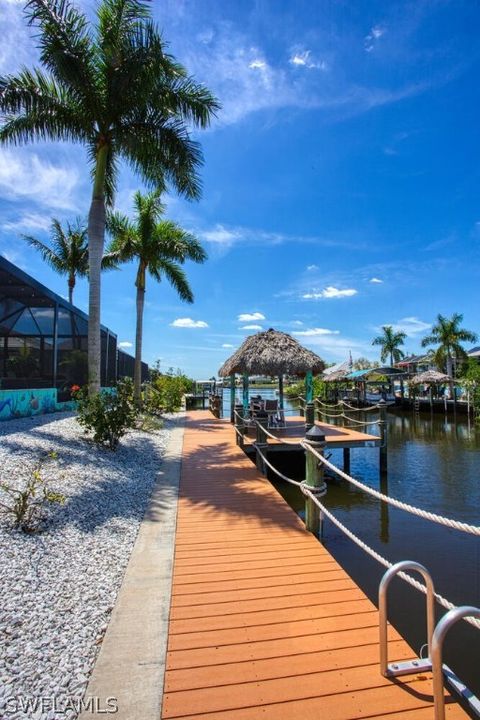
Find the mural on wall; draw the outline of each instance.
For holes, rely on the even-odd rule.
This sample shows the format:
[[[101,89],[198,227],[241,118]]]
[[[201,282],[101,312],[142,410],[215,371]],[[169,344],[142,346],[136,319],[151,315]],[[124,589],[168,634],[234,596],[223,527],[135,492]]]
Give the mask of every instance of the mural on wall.
[[[57,388],[48,388],[46,389],[10,390],[0,390],[0,420],[5,420],[23,417],[28,417],[50,413],[60,410],[71,410],[75,409],[75,401],[57,402]]]

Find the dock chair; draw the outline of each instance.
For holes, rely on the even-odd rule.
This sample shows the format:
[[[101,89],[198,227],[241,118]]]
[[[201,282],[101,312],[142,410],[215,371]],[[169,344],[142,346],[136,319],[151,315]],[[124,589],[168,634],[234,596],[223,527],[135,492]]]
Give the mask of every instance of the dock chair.
[[[278,411],[278,399],[269,400],[265,400],[265,405],[264,409],[268,416],[268,427],[276,427],[275,419],[277,415]]]

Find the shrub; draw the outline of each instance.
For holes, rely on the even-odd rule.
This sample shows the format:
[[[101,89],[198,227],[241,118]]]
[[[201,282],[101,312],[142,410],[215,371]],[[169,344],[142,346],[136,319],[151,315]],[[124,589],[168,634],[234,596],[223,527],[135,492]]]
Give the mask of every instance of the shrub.
[[[156,373],[151,382],[146,385],[144,389],[144,409],[148,412],[155,414],[162,412],[177,412],[181,407],[184,394],[192,389],[193,385],[193,381],[181,373],[177,372],[177,374],[169,373],[163,375]]]
[[[85,428],[85,432],[92,432],[95,443],[108,446],[112,450],[116,450],[120,439],[130,428],[134,427],[136,418],[138,412],[133,401],[133,383],[131,379],[126,378],[117,383],[117,387],[110,392],[102,391],[93,395],[88,395],[85,388],[74,393],[75,399],[78,403],[78,410],[77,421]]]
[[[56,459],[56,453],[52,452],[45,457],[40,459],[23,489],[17,489],[4,482],[0,482],[0,487],[10,499],[11,504],[0,502],[0,511],[5,514],[13,516],[13,526],[27,533],[33,533],[39,530],[46,516],[46,509],[49,504],[62,504],[66,501],[64,496],[49,489],[42,475],[43,465],[49,460]]]

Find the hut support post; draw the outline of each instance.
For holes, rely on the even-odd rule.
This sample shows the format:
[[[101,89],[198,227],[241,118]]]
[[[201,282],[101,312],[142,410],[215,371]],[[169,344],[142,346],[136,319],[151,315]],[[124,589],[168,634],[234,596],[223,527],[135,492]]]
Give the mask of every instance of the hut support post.
[[[344,448],[343,451],[343,469],[345,473],[350,474],[350,448]]]
[[[234,415],[235,409],[235,375],[234,373],[230,375],[230,419],[231,423],[235,423],[235,413]]]
[[[380,418],[379,426],[380,432],[380,439],[381,439],[379,451],[379,470],[381,478],[386,476],[388,471],[387,454],[387,427],[386,420],[387,404],[383,399],[378,403]]]
[[[279,375],[278,379],[279,383],[279,406],[280,410],[284,410],[284,390],[283,379],[283,375]]]
[[[324,466],[313,453],[305,450],[306,460],[306,484],[314,488],[321,488],[324,484]],[[313,500],[307,497],[305,503],[305,521],[306,529],[318,536],[323,537],[323,514]],[[306,434],[304,441],[322,455],[326,447],[325,436],[317,426],[313,426]]]
[[[244,444],[245,424],[244,420],[243,405],[241,404],[237,404],[234,406],[235,412],[234,411],[235,425],[236,429],[239,431],[235,433],[236,437],[236,443],[239,447],[243,448]]]
[[[249,378],[248,374],[244,373],[243,376],[243,405],[244,417],[247,416],[249,405]]]
[[[307,371],[305,378],[305,424],[307,432],[315,423],[314,413],[313,390],[313,375],[312,371]]]

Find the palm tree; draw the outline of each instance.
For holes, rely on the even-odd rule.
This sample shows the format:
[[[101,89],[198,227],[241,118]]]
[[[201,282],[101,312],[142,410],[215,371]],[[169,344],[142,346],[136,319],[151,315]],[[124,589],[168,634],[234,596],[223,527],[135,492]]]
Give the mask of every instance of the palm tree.
[[[27,0],[25,11],[30,25],[35,26],[41,62],[45,69],[22,70],[18,75],[0,77],[0,112],[5,116],[0,131],[0,142],[18,144],[39,140],[79,142],[86,147],[90,158],[93,186],[88,222],[89,257],[89,319],[88,342],[90,389],[94,393],[100,388],[100,276],[104,242],[106,206],[112,204],[121,160],[126,161],[149,187],[162,189],[170,182],[178,192],[191,199],[200,197],[200,183],[197,171],[203,160],[199,144],[191,139],[189,127],[206,127],[220,105],[206,88],[194,82],[183,66],[167,53],[159,31],[152,20],[147,0],[101,0],[97,8],[95,26],[68,0]]]
[[[88,249],[87,230],[78,219],[73,227],[68,223],[65,231],[57,219],[53,219],[51,229],[51,246],[48,245],[33,237],[25,235],[21,236],[33,247],[39,251],[45,261],[59,274],[68,276],[68,301],[73,304],[73,293],[77,276],[84,277],[88,276]]]
[[[182,300],[188,302],[193,302],[193,294],[181,265],[188,259],[198,263],[204,262],[207,256],[198,240],[175,223],[161,218],[164,209],[158,192],[143,195],[139,191],[134,195],[135,218],[133,222],[118,213],[111,215],[108,219],[108,227],[113,239],[104,260],[104,267],[114,266],[121,262],[136,261],[138,265],[136,280],[136,332],[134,386],[135,403],[141,404],[141,369],[144,303],[146,286],[146,277],[148,273],[159,283],[164,276],[175,289]]]
[[[446,368],[447,375],[453,380],[454,372],[454,362],[467,359],[467,354],[460,343],[465,342],[473,343],[477,341],[477,335],[473,332],[459,327],[463,320],[463,314],[454,313],[451,318],[447,318],[438,313],[436,324],[432,326],[431,333],[422,339],[422,347],[426,347],[430,345],[439,345],[433,354],[433,359],[438,368]]]
[[[398,348],[403,345],[406,337],[406,333],[401,331],[395,333],[392,326],[383,326],[382,328],[383,334],[374,338],[371,345],[378,345],[382,347],[380,357],[381,361],[384,362],[390,357],[390,366],[393,366],[394,362],[399,362],[404,356],[404,352]]]

